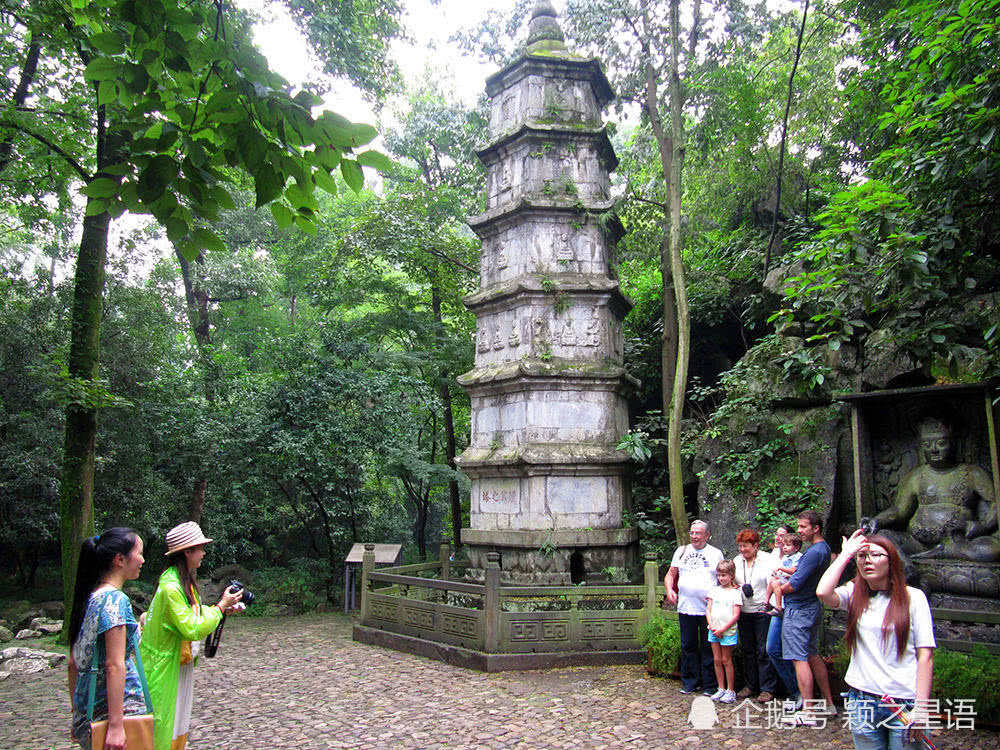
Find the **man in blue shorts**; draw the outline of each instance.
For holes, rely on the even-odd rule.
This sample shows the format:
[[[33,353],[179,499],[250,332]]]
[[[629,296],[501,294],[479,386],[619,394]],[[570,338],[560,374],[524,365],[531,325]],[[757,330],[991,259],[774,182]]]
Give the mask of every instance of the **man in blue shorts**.
[[[797,528],[799,536],[810,545],[800,560],[795,572],[782,589],[785,607],[781,634],[782,656],[793,661],[801,699],[809,709],[814,693],[814,678],[826,701],[826,710],[835,712],[826,664],[818,654],[817,641],[823,610],[822,604],[816,596],[816,588],[820,578],[830,564],[832,550],[822,537],[822,518],[813,510],[801,512],[797,517]],[[796,724],[814,724],[807,714],[796,714]]]

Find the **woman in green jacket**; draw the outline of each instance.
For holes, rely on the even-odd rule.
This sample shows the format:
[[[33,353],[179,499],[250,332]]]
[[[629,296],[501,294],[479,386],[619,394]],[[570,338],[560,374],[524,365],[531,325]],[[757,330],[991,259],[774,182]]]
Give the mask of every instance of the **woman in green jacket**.
[[[186,522],[170,530],[166,537],[169,566],[160,577],[158,587],[146,616],[140,647],[154,712],[155,750],[183,750],[186,744],[193,697],[193,670],[200,652],[201,641],[215,630],[225,613],[230,613],[242,597],[242,592],[225,591],[217,605],[206,607],[201,606],[196,575],[205,553],[205,545],[213,540],[205,537],[196,522]]]

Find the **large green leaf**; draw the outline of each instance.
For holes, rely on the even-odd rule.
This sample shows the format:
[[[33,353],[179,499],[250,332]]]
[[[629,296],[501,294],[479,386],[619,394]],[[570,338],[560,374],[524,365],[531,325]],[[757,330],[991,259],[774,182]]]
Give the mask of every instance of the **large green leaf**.
[[[286,229],[292,226],[294,216],[291,210],[285,205],[278,201],[274,201],[269,204],[270,211],[280,229]]]
[[[158,199],[178,175],[178,165],[174,159],[169,156],[160,154],[153,158],[145,169],[140,173],[138,187],[138,197],[145,203],[150,203]]]
[[[107,198],[117,195],[119,188],[119,184],[116,180],[105,177],[99,177],[90,181],[81,191],[85,195],[92,198]]]
[[[377,151],[371,150],[358,154],[357,161],[360,165],[374,168],[380,172],[390,172],[395,171],[398,165],[387,156]]]
[[[108,55],[113,55],[122,54],[125,50],[125,46],[123,41],[117,34],[106,32],[90,36],[90,43],[98,50]]]
[[[355,160],[343,159],[340,163],[341,172],[346,184],[356,193],[360,191],[363,186],[364,179],[362,169]]]
[[[264,164],[254,175],[254,181],[256,197],[256,208],[260,208],[274,200],[280,195],[284,187],[284,178],[278,175],[270,165]]]
[[[322,169],[316,169],[313,174],[313,178],[317,186],[332,195],[336,195],[338,191],[337,183],[334,177],[328,172]]]
[[[85,78],[95,81],[114,80],[120,77],[121,65],[114,60],[104,57],[97,57],[90,62],[84,73]]]
[[[369,125],[352,123],[345,118],[335,113],[326,111],[317,119],[316,124],[332,144],[345,148],[355,148],[367,144],[377,136],[377,130]]]
[[[204,250],[213,251],[223,251],[228,248],[220,236],[212,230],[207,228],[198,228],[192,234],[192,239],[194,243]]]

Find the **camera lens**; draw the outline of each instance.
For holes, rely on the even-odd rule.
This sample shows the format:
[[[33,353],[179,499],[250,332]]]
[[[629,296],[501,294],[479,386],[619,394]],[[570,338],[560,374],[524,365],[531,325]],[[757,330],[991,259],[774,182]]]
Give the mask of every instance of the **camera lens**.
[[[250,606],[254,600],[254,594],[239,581],[235,579],[231,579],[229,582],[229,589],[236,591],[242,591],[243,595],[241,601],[245,606]]]

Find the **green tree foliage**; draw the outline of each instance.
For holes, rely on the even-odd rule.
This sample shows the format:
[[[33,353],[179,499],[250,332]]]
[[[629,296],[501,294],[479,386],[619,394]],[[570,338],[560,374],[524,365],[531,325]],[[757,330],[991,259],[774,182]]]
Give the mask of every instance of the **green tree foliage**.
[[[24,586],[32,585],[40,553],[47,550],[58,536],[59,525],[57,491],[59,430],[61,421],[59,406],[43,383],[56,384],[63,333],[57,321],[65,309],[65,289],[58,294],[49,292],[49,280],[44,273],[23,278],[18,269],[5,266],[0,284],[0,338],[4,343],[0,348],[0,544],[15,565],[19,583]]]
[[[68,374],[79,382],[93,382],[97,378],[109,221],[125,212],[154,214],[181,255],[193,260],[204,249],[221,248],[221,240],[205,223],[234,202],[225,186],[228,169],[244,170],[252,176],[258,206],[276,201],[276,216],[314,232],[315,188],[336,189],[331,172],[338,167],[349,185],[360,189],[363,163],[378,158],[361,153],[356,161],[348,154],[374,137],[374,127],[356,125],[328,111],[314,119],[310,109],[319,99],[305,90],[293,94],[251,44],[247,18],[217,1],[137,0],[40,0],[5,4],[0,19],[22,62],[17,86],[0,111],[0,134],[6,166],[42,146],[48,153],[40,165],[62,162],[51,185],[58,189],[71,173],[85,184],[86,211],[77,262]],[[97,410],[95,404],[67,404],[64,473],[60,484],[65,598],[70,605],[79,539],[91,530]],[[52,97],[48,72],[68,89],[65,97]],[[57,100],[41,108],[30,106],[35,90]],[[73,121],[77,131],[63,127]],[[74,110],[60,109],[69,101]]]
[[[402,81],[398,66],[390,55],[390,42],[403,36],[403,29],[400,20],[403,13],[402,3],[392,0],[282,0],[296,22],[305,32],[313,52],[321,59],[326,73],[348,79],[378,103],[402,88]]]
[[[426,555],[428,520],[443,488],[447,487],[451,508],[451,524],[456,543],[462,524],[458,474],[453,462],[468,419],[468,400],[455,381],[455,375],[471,368],[473,319],[461,302],[461,296],[473,290],[477,245],[468,229],[456,216],[462,203],[459,192],[444,185],[432,186],[419,179],[401,183],[384,198],[364,193],[355,210],[344,216],[352,231],[335,233],[339,238],[322,261],[314,289],[319,308],[354,320],[377,339],[386,356],[423,381],[438,397],[422,402],[427,410],[412,416],[418,426],[416,439],[393,457],[392,470],[398,476],[414,515],[415,540],[422,556]],[[360,305],[358,290],[364,290]]]
[[[950,366],[963,359],[969,345],[982,347],[996,319],[996,305],[981,307],[981,316],[969,315],[968,294],[994,292],[1000,282],[1000,96],[997,20],[1000,3],[986,0],[948,3],[912,2],[893,7],[844,4],[845,9],[856,11],[860,35],[858,66],[849,74],[849,109],[842,130],[856,142],[856,165],[869,178],[842,192],[818,218],[822,229],[802,246],[798,256],[806,270],[788,283],[788,306],[777,316],[784,320],[809,319],[812,343],[825,343],[833,350],[850,341],[864,349],[875,330],[924,366],[936,360]]]

